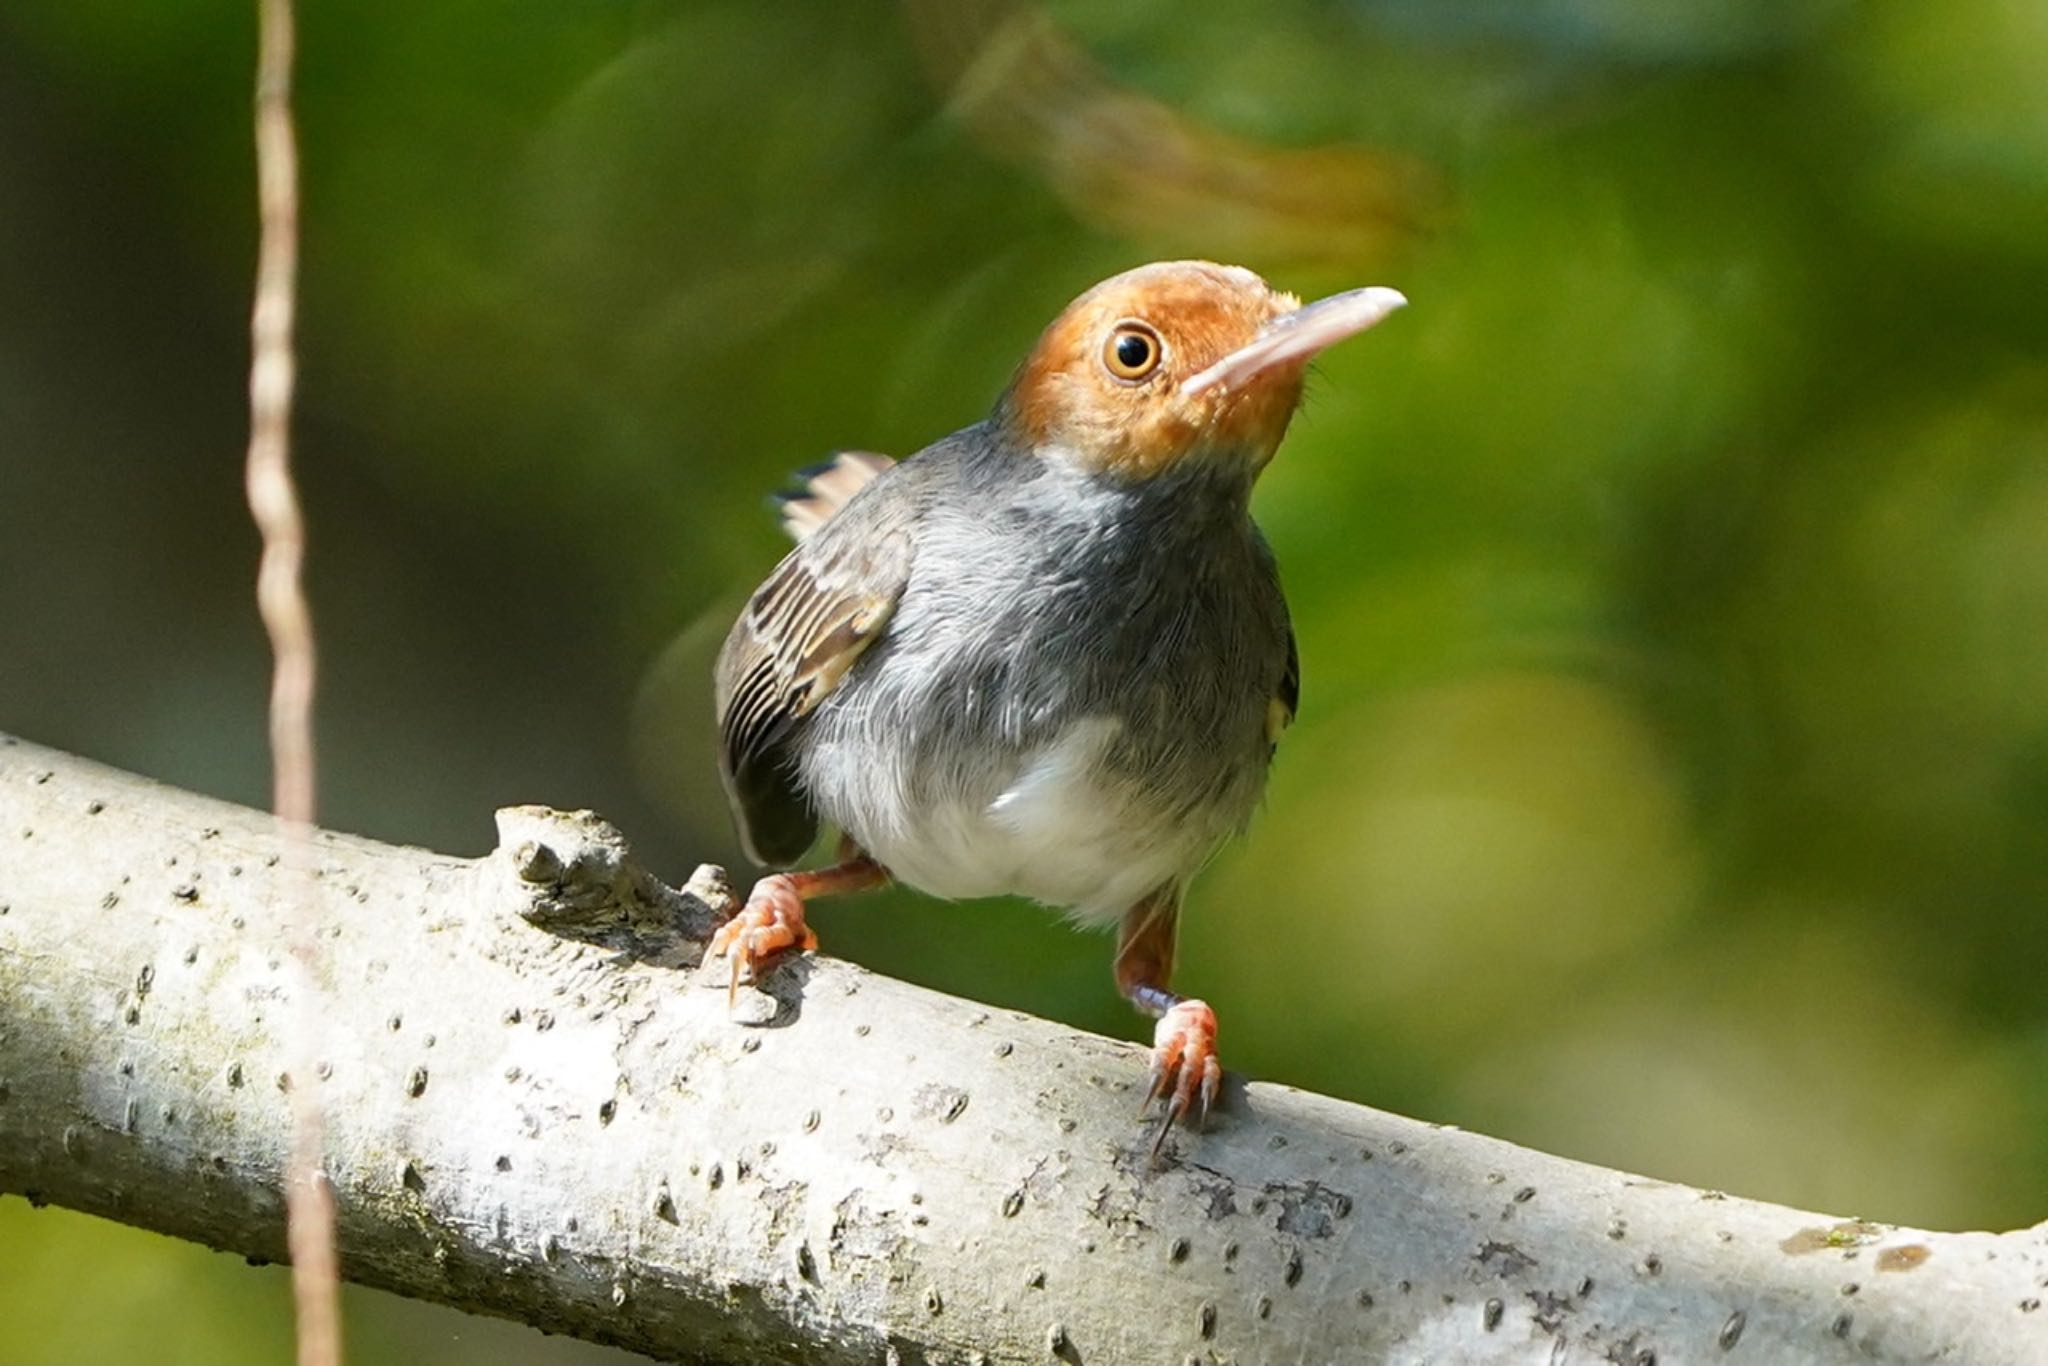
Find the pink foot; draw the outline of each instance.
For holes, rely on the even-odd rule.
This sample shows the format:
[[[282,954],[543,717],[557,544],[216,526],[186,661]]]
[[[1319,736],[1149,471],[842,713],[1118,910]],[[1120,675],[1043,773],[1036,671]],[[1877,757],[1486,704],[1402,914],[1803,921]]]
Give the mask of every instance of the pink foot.
[[[757,981],[767,960],[787,948],[816,949],[819,940],[805,922],[804,904],[794,879],[788,874],[773,874],[758,881],[743,907],[715,932],[707,948],[707,958],[725,957],[730,960],[729,1006],[735,998],[743,974]]]
[[[1159,1133],[1153,1145],[1155,1153],[1173,1122],[1186,1120],[1199,1094],[1200,1103],[1193,1122],[1204,1123],[1220,1087],[1222,1071],[1216,1048],[1217,1018],[1207,1003],[1189,998],[1170,1007],[1157,1023],[1146,1104],[1155,1098],[1165,1098],[1165,1110]]]

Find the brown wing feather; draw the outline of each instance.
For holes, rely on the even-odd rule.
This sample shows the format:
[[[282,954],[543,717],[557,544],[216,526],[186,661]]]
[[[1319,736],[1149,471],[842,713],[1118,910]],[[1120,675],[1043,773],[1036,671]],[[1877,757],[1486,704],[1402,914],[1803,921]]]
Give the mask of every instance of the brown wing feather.
[[[801,725],[885,628],[909,574],[911,554],[907,529],[885,516],[870,516],[836,534],[808,539],[789,554],[753,595],[721,651],[716,675],[721,771],[748,854],[763,864],[786,865],[800,857],[815,837],[817,822],[792,773],[791,743]]]

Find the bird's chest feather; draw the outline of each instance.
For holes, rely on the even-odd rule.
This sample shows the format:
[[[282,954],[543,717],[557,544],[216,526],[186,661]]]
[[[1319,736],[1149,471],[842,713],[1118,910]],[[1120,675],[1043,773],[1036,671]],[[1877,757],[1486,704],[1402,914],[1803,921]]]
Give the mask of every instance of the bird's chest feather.
[[[1264,782],[1266,716],[1286,655],[1286,613],[1262,545],[1205,538],[1164,538],[1115,523],[1058,524],[1022,515],[985,517],[929,530],[891,630],[819,714],[802,765],[804,783],[820,814],[847,830],[908,885],[954,898],[1014,892],[1091,917],[1113,915],[1163,883],[1186,877],[1249,816]]]
[[[900,880],[934,894],[956,898],[1016,893],[1087,916],[1110,918],[1152,889],[1173,879],[1207,852],[1186,827],[1177,827],[1162,803],[1110,767],[1107,760],[1124,727],[1112,716],[1077,717],[1046,743],[1017,752],[986,750],[979,759],[935,768],[906,753],[893,754],[871,769],[865,792],[845,811],[849,828]]]

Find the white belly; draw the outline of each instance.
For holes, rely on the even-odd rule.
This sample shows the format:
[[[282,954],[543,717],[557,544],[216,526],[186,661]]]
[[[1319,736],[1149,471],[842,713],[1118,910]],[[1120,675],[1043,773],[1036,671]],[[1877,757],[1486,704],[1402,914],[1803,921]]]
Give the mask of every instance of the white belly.
[[[904,884],[947,899],[1013,894],[1071,910],[1077,919],[1111,921],[1159,886],[1188,877],[1210,852],[1218,834],[1184,828],[1142,797],[1105,778],[1098,759],[1120,726],[1113,718],[1091,717],[1074,724],[1055,742],[1029,755],[1013,774],[993,776],[978,789],[953,792],[933,803],[913,807],[906,799],[904,775],[881,763],[852,778],[846,802],[821,801],[829,814],[840,807],[843,827]]]

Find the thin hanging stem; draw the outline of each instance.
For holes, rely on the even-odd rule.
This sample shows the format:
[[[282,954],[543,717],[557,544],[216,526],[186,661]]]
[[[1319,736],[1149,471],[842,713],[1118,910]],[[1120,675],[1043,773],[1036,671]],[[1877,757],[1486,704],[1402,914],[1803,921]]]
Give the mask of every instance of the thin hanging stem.
[[[341,1359],[338,1262],[332,1189],[322,1172],[323,1129],[318,1056],[319,978],[314,939],[311,873],[316,784],[312,718],[316,661],[313,623],[301,580],[306,530],[290,467],[290,424],[295,375],[293,344],[299,215],[297,152],[291,105],[294,30],[291,0],[259,0],[259,49],[255,97],[255,128],[260,217],[260,243],[251,326],[250,435],[246,468],[247,499],[263,542],[255,596],[275,659],[269,714],[275,810],[284,838],[278,886],[297,965],[295,1044],[291,1069],[292,1140],[286,1179],[288,1231],[300,1366],[339,1366]]]

